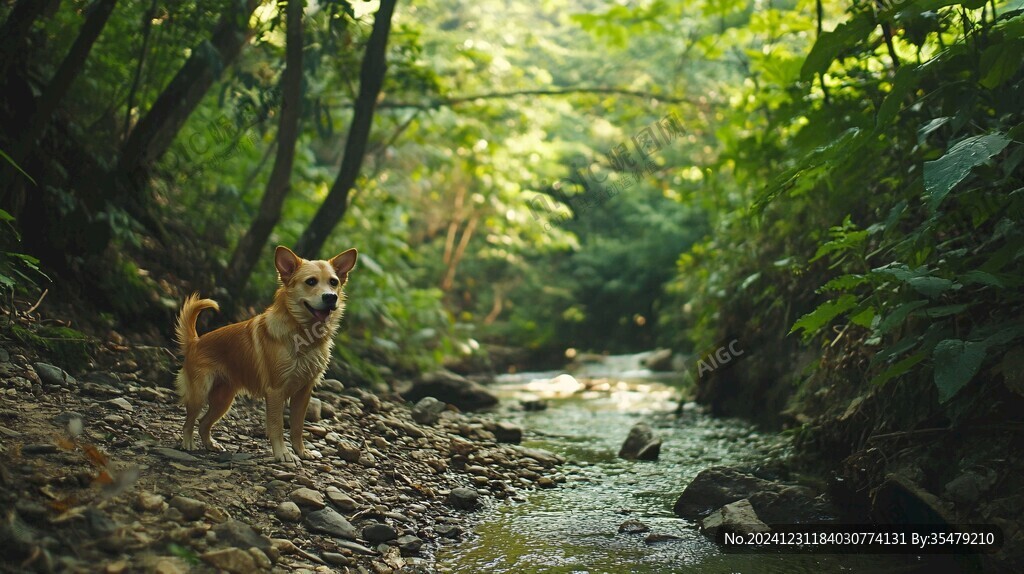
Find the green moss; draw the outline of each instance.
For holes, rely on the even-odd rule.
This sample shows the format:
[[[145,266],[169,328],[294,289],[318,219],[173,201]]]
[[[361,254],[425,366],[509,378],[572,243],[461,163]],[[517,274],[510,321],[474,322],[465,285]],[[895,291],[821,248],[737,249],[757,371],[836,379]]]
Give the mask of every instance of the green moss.
[[[34,328],[26,328],[13,323],[10,327],[11,335],[20,341],[32,347],[45,356],[46,359],[69,371],[78,371],[85,368],[90,358],[90,353],[96,345],[85,334],[68,327],[56,326],[41,326]]]

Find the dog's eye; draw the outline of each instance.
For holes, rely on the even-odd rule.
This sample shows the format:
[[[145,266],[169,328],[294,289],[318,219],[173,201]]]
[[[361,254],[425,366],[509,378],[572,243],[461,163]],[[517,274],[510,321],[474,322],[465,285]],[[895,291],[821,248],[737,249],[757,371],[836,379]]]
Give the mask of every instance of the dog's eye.
[[[305,281],[306,284],[310,286],[315,286],[317,283],[317,278],[313,277],[311,277]]]
[[[329,282],[330,282],[330,285],[334,287],[338,286],[339,282],[340,281],[336,278],[331,278]]]

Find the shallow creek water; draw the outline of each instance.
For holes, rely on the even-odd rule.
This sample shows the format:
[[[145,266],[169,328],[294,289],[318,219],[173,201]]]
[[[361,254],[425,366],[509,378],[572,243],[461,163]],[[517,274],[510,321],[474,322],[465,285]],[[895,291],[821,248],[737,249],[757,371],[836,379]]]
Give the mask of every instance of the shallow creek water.
[[[908,572],[926,566],[915,557],[897,556],[754,554],[724,553],[698,531],[694,523],[675,517],[671,509],[677,497],[697,473],[710,466],[756,464],[771,450],[785,448],[785,441],[776,435],[760,433],[742,421],[713,418],[692,407],[678,417],[674,414],[678,389],[644,371],[621,370],[616,374],[598,370],[578,375],[580,383],[562,377],[563,384],[550,382],[559,373],[531,373],[502,377],[493,389],[502,399],[502,408],[493,416],[522,425],[526,431],[525,446],[544,448],[568,458],[563,470],[568,480],[557,488],[530,492],[524,502],[499,503],[480,512],[482,521],[468,539],[446,547],[438,554],[438,572],[503,574],[554,573],[590,574],[609,573],[663,574],[677,572],[740,573]],[[618,459],[616,454],[630,427],[638,421],[646,421],[664,441],[659,462],[637,462]],[[651,533],[678,536],[676,540],[647,544],[644,535],[618,534],[618,525],[632,517],[651,527]],[[523,398],[543,398],[550,405],[544,411],[525,412],[517,407]]]

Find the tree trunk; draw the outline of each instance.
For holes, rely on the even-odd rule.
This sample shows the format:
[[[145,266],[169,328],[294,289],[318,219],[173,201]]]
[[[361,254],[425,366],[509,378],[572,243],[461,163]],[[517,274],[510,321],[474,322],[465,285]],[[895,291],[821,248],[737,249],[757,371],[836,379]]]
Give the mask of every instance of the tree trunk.
[[[303,74],[303,18],[304,0],[288,0],[286,16],[286,66],[281,78],[282,92],[281,113],[277,137],[277,151],[273,167],[255,219],[236,247],[225,274],[223,284],[229,284],[240,291],[245,286],[263,248],[275,225],[279,221],[284,200],[290,189],[290,179],[295,153],[295,147],[299,134],[299,120],[301,116]]]
[[[40,0],[21,0],[14,7],[0,30],[0,69],[4,76],[10,63],[24,59],[24,55],[19,56],[23,49],[28,35],[32,31],[32,26],[43,14],[54,10],[57,2]]]
[[[144,172],[167,151],[182,126],[223,71],[233,63],[251,36],[248,22],[258,4],[259,0],[242,0],[233,3],[234,8],[226,10],[214,31],[212,38],[194,47],[190,57],[160,95],[151,108],[131,132],[122,149],[118,170],[119,183],[128,183]]]
[[[295,246],[295,252],[304,257],[316,258],[328,236],[347,211],[349,195],[359,175],[372,125],[373,117],[387,67],[386,58],[387,43],[396,0],[381,0],[361,66],[359,91],[353,109],[353,116],[339,173],[326,198]]]
[[[82,26],[74,43],[50,82],[42,93],[28,128],[22,137],[12,156],[17,161],[21,161],[29,152],[36,141],[44,132],[54,112],[67,93],[72,83],[83,69],[86,60],[95,42],[104,28],[118,0],[98,0],[89,8],[90,12]]]

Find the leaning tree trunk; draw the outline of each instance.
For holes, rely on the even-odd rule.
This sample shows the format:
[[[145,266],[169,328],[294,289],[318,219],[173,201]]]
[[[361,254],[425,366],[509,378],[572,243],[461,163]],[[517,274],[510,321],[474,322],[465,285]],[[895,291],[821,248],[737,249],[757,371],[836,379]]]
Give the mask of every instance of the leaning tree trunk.
[[[51,80],[42,93],[28,127],[11,155],[17,161],[21,161],[31,150],[48,125],[54,112],[67,93],[72,83],[83,69],[86,60],[92,48],[109,19],[118,0],[98,0],[89,8],[90,12],[82,26],[74,43]]]
[[[287,4],[286,21],[286,66],[281,78],[282,92],[281,113],[277,138],[277,151],[273,167],[255,219],[236,247],[221,284],[232,285],[234,289],[241,289],[246,285],[261,252],[280,217],[284,200],[290,189],[290,179],[295,153],[295,147],[299,132],[299,121],[301,113],[303,74],[303,12],[305,4],[304,0],[289,0]]]
[[[386,51],[396,0],[381,0],[361,66],[359,91],[353,109],[353,116],[339,173],[330,190],[311,222],[297,242],[295,250],[300,256],[316,258],[327,237],[344,215],[348,206],[348,197],[359,175],[372,125],[374,112],[381,89],[387,66]]]
[[[251,35],[248,22],[260,1],[256,0],[243,0],[232,3],[234,8],[226,10],[214,31],[212,38],[193,48],[191,55],[147,113],[131,132],[122,149],[118,169],[119,185],[131,184],[139,176],[143,174],[167,151],[180,129],[224,70],[234,62]]]

